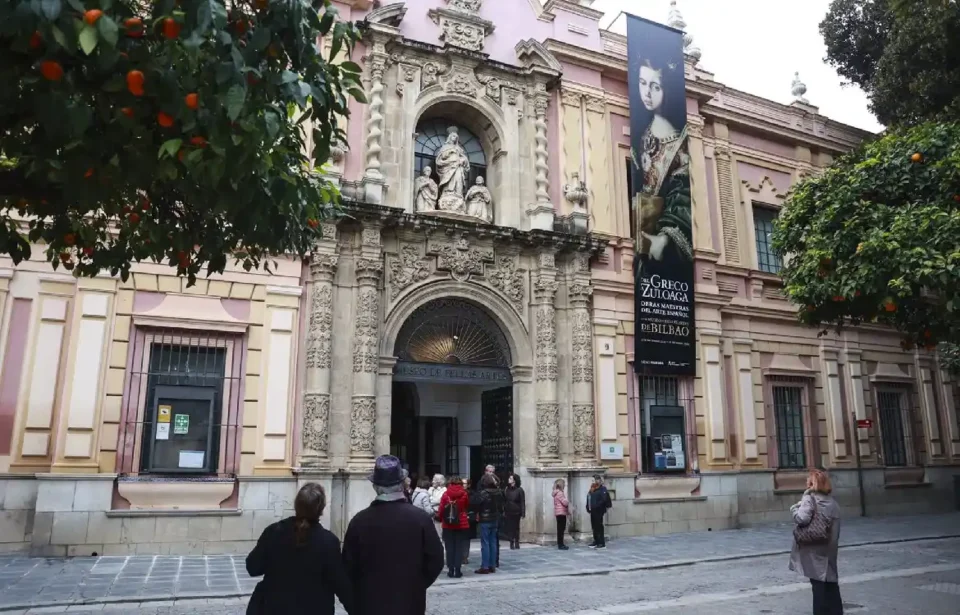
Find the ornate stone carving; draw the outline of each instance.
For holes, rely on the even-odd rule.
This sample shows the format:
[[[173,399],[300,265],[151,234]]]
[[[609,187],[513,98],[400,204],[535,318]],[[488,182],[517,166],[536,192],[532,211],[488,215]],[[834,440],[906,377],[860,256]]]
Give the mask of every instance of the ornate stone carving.
[[[535,278],[534,290],[534,294],[538,301],[547,301],[552,303],[555,294],[558,288],[558,283],[553,274],[540,274]]]
[[[503,91],[506,97],[506,101],[508,105],[514,106],[518,105],[519,92],[516,90],[508,88],[504,88]]]
[[[589,311],[585,309],[574,309],[572,319],[572,376],[573,382],[592,383],[594,378],[592,343],[592,331]]]
[[[451,8],[475,14],[479,12],[483,0],[446,0]]]
[[[557,352],[555,310],[554,306],[545,304],[538,307],[536,315],[536,327],[537,335],[535,372],[537,381],[557,381]]]
[[[595,430],[595,417],[593,404],[585,403],[573,404],[572,408],[573,424],[573,445],[575,454],[581,457],[593,457],[596,453]]]
[[[303,448],[317,453],[323,453],[327,452],[330,399],[328,394],[309,393],[304,396],[304,406],[302,440]]]
[[[465,198],[466,210],[467,215],[478,218],[486,222],[492,222],[492,195],[486,186],[483,176],[478,176],[475,181],[475,185],[468,190]]]
[[[433,62],[429,62],[424,64],[421,75],[421,86],[423,89],[436,84],[439,82],[439,76],[442,72],[439,65]]]
[[[355,319],[353,369],[354,373],[376,373],[378,369],[378,354],[379,290],[373,287],[365,286],[359,290]]]
[[[331,365],[331,346],[333,317],[332,286],[328,283],[314,283],[311,295],[311,310],[310,314],[305,363],[307,368],[328,369]]]
[[[555,457],[559,455],[559,403],[547,401],[537,403],[537,432],[538,452],[541,457]]]
[[[447,130],[448,134],[444,144],[437,151],[435,161],[439,178],[438,186],[440,191],[438,206],[440,210],[462,214],[466,214],[465,197],[466,185],[470,170],[470,162],[463,147],[459,141],[459,133],[456,126],[450,126]]]
[[[574,207],[575,211],[581,211],[585,210],[588,197],[588,192],[584,183],[580,178],[579,172],[573,172],[571,175],[571,181],[563,187],[564,195],[567,201],[571,203]]]
[[[491,76],[479,76],[478,80],[484,87],[486,96],[495,102],[499,103],[501,99],[501,90],[502,84],[499,78]]]
[[[337,240],[337,227],[335,223],[321,223],[320,228],[321,233],[320,234],[322,240]]]
[[[404,65],[406,66],[402,66],[402,69],[404,81],[412,83],[415,79],[416,75],[416,67],[414,66]]]
[[[493,250],[488,248],[473,247],[465,237],[461,237],[455,243],[433,244],[429,246],[430,253],[437,254],[437,269],[450,272],[452,278],[458,281],[467,281],[472,274],[483,274],[483,263],[493,261]]]
[[[603,98],[591,96],[586,96],[586,107],[588,112],[602,113],[606,113],[606,104]]]
[[[538,97],[534,104],[536,114],[535,125],[536,132],[535,137],[536,144],[535,151],[536,185],[536,191],[537,201],[541,203],[549,203],[549,184],[548,173],[549,169],[547,144],[548,145],[546,115],[548,101],[546,97]]]
[[[420,253],[418,246],[411,244],[401,246],[399,256],[392,260],[390,267],[391,273],[391,298],[396,299],[402,290],[415,283],[426,279],[430,274],[430,270]]]
[[[539,253],[539,264],[540,268],[555,268],[555,253],[548,251]]]
[[[446,91],[467,96],[476,96],[478,88],[476,81],[470,75],[462,71],[457,71],[446,80],[444,87]]]
[[[362,231],[362,245],[367,246],[376,247],[380,246],[381,238],[381,232],[379,228],[364,228]]]
[[[367,127],[366,145],[367,147],[365,176],[376,178],[381,178],[381,167],[380,154],[382,150],[381,143],[384,118],[382,111],[384,102],[382,94],[384,89],[383,78],[386,65],[386,58],[378,55],[369,59],[368,64],[371,80],[369,112]]]
[[[807,87],[801,80],[799,76],[799,72],[796,71],[791,85],[791,93],[793,96],[795,101],[804,104],[809,104],[809,100],[804,97],[807,91]]]
[[[439,39],[450,45],[473,51],[479,51],[483,49],[486,33],[485,29],[481,26],[451,19],[446,19],[440,18],[441,32]]]
[[[517,311],[522,313],[525,295],[524,290],[523,274],[518,269],[514,257],[500,257],[497,261],[497,268],[487,272],[487,278],[492,286],[500,290],[510,301]]]
[[[582,93],[565,89],[561,91],[561,105],[580,108],[583,95]]]
[[[351,452],[355,454],[367,454],[372,455],[374,451],[375,439],[376,398],[372,396],[354,396],[352,400],[350,437],[351,445]]]
[[[356,277],[361,283],[374,284],[378,283],[383,270],[383,264],[381,260],[362,258],[356,261],[355,268]]]

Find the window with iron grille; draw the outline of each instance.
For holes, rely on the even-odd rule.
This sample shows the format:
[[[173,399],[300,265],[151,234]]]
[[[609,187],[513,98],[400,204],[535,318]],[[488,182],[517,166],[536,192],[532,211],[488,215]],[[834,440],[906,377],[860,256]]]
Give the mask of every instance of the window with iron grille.
[[[804,420],[802,398],[802,388],[795,386],[773,386],[774,406],[774,418],[776,438],[778,468],[783,469],[803,469],[807,467],[807,463],[805,447]]]
[[[695,454],[691,444],[695,441],[695,435],[690,433],[691,426],[687,421],[692,402],[688,384],[677,377],[647,376],[640,378],[640,425],[642,452],[644,463],[643,472],[681,472],[690,468]]]
[[[904,410],[906,406],[906,391],[892,388],[882,388],[877,390],[877,401],[881,438],[883,461],[886,466],[907,466],[906,435],[904,421]]]
[[[181,332],[136,330],[131,340],[130,364],[125,391],[124,418],[118,450],[118,467],[123,474],[198,475],[232,475],[236,473],[239,461],[240,390],[244,344],[239,336],[214,332]]]
[[[781,257],[772,249],[772,236],[775,221],[778,216],[778,211],[768,207],[754,206],[753,211],[758,267],[761,271],[778,275],[782,267]]]

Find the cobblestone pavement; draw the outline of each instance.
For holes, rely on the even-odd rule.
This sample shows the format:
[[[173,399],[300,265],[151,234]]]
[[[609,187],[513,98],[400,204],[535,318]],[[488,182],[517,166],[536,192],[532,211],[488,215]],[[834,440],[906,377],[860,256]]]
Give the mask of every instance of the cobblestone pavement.
[[[673,615],[700,615],[706,612],[716,615],[810,615],[811,595],[808,581],[787,570],[787,556],[779,555],[732,561],[703,563],[674,568],[620,572],[591,576],[546,578],[488,577],[480,584],[445,584],[428,591],[428,615],[635,615],[667,612]],[[895,545],[872,545],[844,548],[840,556],[841,589],[847,615],[957,615],[960,595],[960,539],[941,539],[902,543]],[[243,615],[246,605],[243,599],[227,599],[63,607],[53,610],[38,609],[26,611],[27,615],[44,612],[95,612],[137,615]]]
[[[246,577],[243,555],[233,556],[146,556],[57,559],[0,557],[0,610],[45,606],[68,605],[110,602],[125,602],[115,608],[137,613],[131,603],[186,598],[233,598],[249,594],[257,580]],[[789,549],[789,526],[777,525],[748,529],[611,540],[606,551],[594,551],[578,545],[565,552],[546,547],[525,546],[518,551],[502,550],[501,569],[496,577],[478,577],[469,572],[462,580],[448,580],[444,574],[431,594],[433,601],[470,586],[524,583],[537,595],[543,586],[550,586],[565,597],[559,600],[561,608],[517,612],[571,612],[575,603],[590,595],[569,595],[568,579],[557,579],[545,585],[545,581],[555,577],[644,570],[641,575],[658,575],[668,579],[690,576],[691,567],[675,567],[685,564],[780,554]],[[960,514],[845,520],[841,540],[844,547],[960,535]],[[924,543],[905,542],[897,545],[870,547],[886,553],[910,553],[925,549]],[[757,558],[718,566],[763,572]],[[587,587],[606,582],[607,576],[588,576],[575,582]],[[187,612],[204,613],[202,604],[192,600]],[[210,605],[216,613],[234,613],[222,605]],[[781,556],[770,561],[774,568],[780,567]],[[175,613],[167,606],[163,606],[159,613]],[[589,597],[580,610],[592,607]],[[482,615],[476,604],[471,615]],[[532,594],[524,587],[524,602]],[[627,598],[616,604],[629,604],[632,599]],[[905,559],[899,567],[911,566]],[[633,597],[633,602],[651,597]],[[960,540],[946,543],[960,546]],[[960,560],[954,552],[952,562]],[[628,587],[634,583],[621,579]]]

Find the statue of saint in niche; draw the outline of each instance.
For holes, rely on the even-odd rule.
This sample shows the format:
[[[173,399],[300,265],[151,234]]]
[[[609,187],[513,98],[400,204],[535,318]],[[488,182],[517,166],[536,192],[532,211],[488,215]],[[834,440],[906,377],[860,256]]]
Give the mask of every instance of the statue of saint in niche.
[[[492,196],[489,190],[484,184],[484,178],[481,176],[477,176],[475,185],[471,187],[466,196],[466,200],[467,214],[474,217],[479,218],[487,222],[492,222],[492,213],[491,209],[492,201]]]
[[[465,203],[464,194],[470,169],[470,162],[463,147],[459,143],[458,129],[452,125],[448,130],[448,134],[445,144],[437,151],[436,162],[439,178],[439,188],[440,192],[439,203],[439,210],[465,214]]]
[[[438,188],[437,183],[431,178],[432,170],[430,166],[425,166],[421,174],[415,181],[415,212],[436,211],[438,195]]]

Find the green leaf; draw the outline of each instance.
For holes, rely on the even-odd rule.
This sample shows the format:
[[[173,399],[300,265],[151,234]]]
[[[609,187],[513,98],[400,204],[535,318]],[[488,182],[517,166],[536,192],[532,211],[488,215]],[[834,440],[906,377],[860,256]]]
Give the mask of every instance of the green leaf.
[[[44,16],[51,21],[55,21],[60,16],[62,9],[62,0],[41,0],[41,8]]]
[[[254,52],[259,52],[265,49],[269,45],[271,38],[271,32],[269,28],[265,27],[260,27],[255,30],[248,44],[247,49]]]
[[[342,70],[357,74],[362,73],[361,67],[357,64],[351,61],[346,61],[342,63],[341,62],[340,66]]]
[[[239,85],[233,85],[228,91],[225,98],[227,113],[230,120],[235,121],[239,116],[244,104],[246,96],[246,89]]]
[[[182,145],[183,141],[182,139],[177,138],[175,139],[171,139],[163,143],[159,149],[158,156],[158,160],[164,158],[165,156],[172,158],[176,156]]]
[[[357,88],[350,88],[347,92],[351,95],[360,103],[365,104],[368,102],[366,97],[363,91]]]
[[[102,39],[111,47],[115,47],[118,39],[118,25],[109,17],[104,14],[96,23],[97,29]]]
[[[86,10],[86,8],[81,0],[67,0],[69,5],[77,12],[82,13]]]
[[[85,25],[81,30],[79,34],[79,40],[81,48],[86,55],[90,55],[95,49],[98,43],[98,35],[97,30],[93,27]]]
[[[266,130],[269,140],[275,139],[279,131],[280,123],[280,119],[277,113],[269,110],[264,114],[264,118]]]
[[[291,83],[299,80],[300,76],[293,72],[285,69],[281,75],[281,84]]]
[[[327,9],[323,16],[321,20],[320,27],[320,32],[321,36],[326,36],[329,32],[331,27],[333,26],[335,15],[334,11]]]
[[[65,35],[62,30],[55,25],[52,25],[51,29],[54,39],[61,48],[68,49],[68,43]]]

